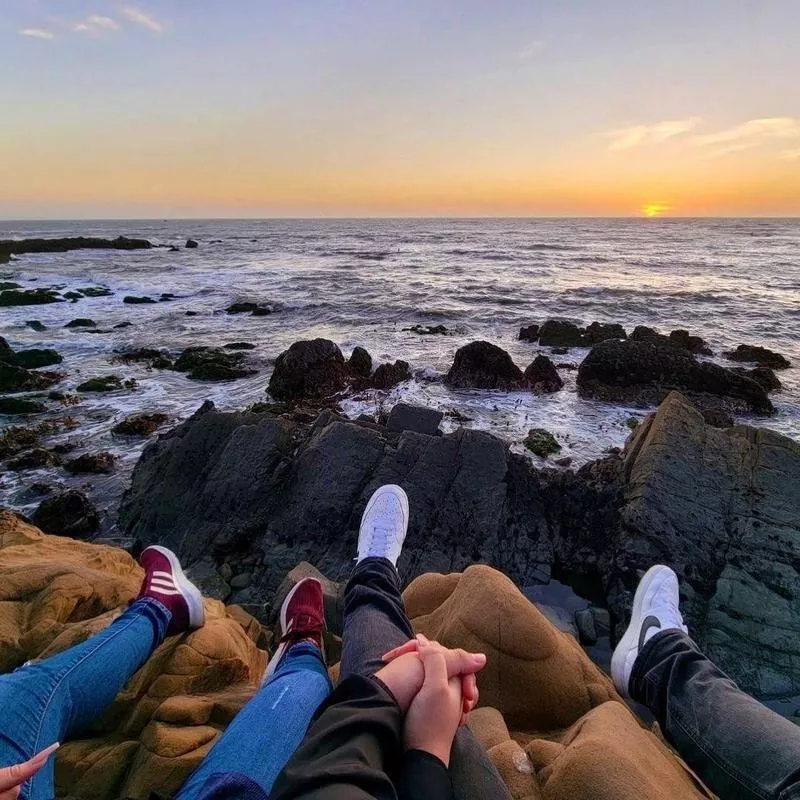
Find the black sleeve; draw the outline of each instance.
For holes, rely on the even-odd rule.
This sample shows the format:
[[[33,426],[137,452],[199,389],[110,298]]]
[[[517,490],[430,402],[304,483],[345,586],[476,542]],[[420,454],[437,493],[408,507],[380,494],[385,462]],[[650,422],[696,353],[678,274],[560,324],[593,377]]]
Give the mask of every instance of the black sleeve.
[[[389,775],[395,772],[400,763],[403,717],[399,707],[391,694],[378,679],[352,676],[341,683],[318,709],[301,744],[279,775],[272,789],[269,800],[289,800],[295,798],[326,800],[396,800],[395,789]]]
[[[427,800],[453,800],[454,795],[450,778],[447,768],[439,758],[427,752],[419,750],[409,750],[405,754],[395,779],[398,800],[418,800],[423,797]]]

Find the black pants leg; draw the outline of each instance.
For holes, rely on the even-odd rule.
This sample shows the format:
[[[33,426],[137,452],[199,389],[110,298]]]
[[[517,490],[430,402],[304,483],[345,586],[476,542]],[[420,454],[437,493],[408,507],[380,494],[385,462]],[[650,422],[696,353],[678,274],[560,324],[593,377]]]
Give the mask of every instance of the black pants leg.
[[[792,800],[800,797],[800,728],[764,706],[741,690],[701,652],[690,638],[681,632],[672,630],[657,634],[644,646],[635,663],[630,684],[632,697],[647,706],[656,717],[667,739],[689,765],[722,800]]]
[[[345,590],[343,644],[341,663],[341,679],[353,674],[374,675],[383,665],[381,658],[384,653],[413,637],[413,631],[402,600],[400,578],[395,568],[388,560],[380,558],[366,558],[357,565]],[[460,728],[454,742],[450,764],[450,773],[456,800],[511,800],[511,796],[485,751],[467,728]]]

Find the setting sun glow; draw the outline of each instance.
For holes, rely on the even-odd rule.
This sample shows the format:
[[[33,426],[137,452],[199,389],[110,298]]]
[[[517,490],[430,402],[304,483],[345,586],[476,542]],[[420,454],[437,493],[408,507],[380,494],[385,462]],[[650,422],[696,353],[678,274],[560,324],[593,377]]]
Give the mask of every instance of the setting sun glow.
[[[659,217],[671,209],[669,205],[662,203],[652,203],[643,205],[642,212],[645,217],[652,218]]]

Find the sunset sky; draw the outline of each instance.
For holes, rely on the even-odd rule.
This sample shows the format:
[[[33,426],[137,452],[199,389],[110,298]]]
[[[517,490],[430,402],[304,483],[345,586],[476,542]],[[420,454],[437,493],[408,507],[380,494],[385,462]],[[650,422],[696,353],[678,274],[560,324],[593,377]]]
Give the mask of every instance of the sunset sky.
[[[146,5],[104,0],[0,0],[0,218],[480,215],[677,215],[800,215],[800,0],[169,0],[146,0]]]

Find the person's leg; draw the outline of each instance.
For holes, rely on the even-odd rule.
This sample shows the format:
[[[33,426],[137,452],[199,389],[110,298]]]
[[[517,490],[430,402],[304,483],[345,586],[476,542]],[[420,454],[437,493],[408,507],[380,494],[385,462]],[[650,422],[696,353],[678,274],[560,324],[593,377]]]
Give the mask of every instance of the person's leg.
[[[612,677],[619,691],[649,708],[658,721],[666,738],[686,762],[721,800],[790,800],[800,797],[800,728],[776,714],[745,693],[704,655],[689,637],[679,610],[679,586],[677,576],[669,567],[655,565],[641,580],[634,599],[631,623],[614,651],[611,668]]]
[[[744,692],[706,657],[686,634],[675,629],[654,635],[645,645],[635,663],[630,682],[631,697],[648,707],[656,717],[665,736],[687,763],[722,800],[787,800],[800,797],[800,730],[796,725],[767,708]]]
[[[201,789],[211,776],[235,773],[243,774],[269,793],[276,778],[302,740],[315,711],[333,689],[321,652],[316,645],[304,642],[293,645],[286,653],[277,669],[266,683],[235,718],[195,772],[190,777],[177,796],[177,800],[187,800],[198,797]]]
[[[401,581],[395,565],[404,540],[408,521],[407,498],[399,487],[387,486],[377,490],[368,503],[362,519],[359,537],[358,560],[344,593],[344,616],[342,654],[340,669],[341,680],[352,674],[371,676],[383,666],[382,655],[414,637],[414,632],[407,615],[401,592]],[[486,752],[468,728],[461,727],[454,741],[449,770],[456,800],[486,799],[511,800],[511,796]],[[381,493],[388,493],[389,497],[381,497]]]
[[[12,673],[0,676],[0,767],[23,762],[56,741],[62,742],[73,737],[104,712],[128,680],[141,667],[167,634],[201,625],[203,621],[202,597],[195,587],[186,580],[174,555],[170,553],[171,562],[161,549],[147,548],[140,559],[146,571],[144,583],[138,599],[106,629],[76,646],[45,660],[26,664]],[[24,800],[48,800],[54,796],[54,756],[22,789],[20,797]]]
[[[316,710],[332,690],[322,650],[322,636],[324,628],[324,609],[322,587],[317,579],[305,579],[297,584],[287,596],[281,608],[280,619],[282,640],[268,666],[264,684],[236,717],[206,757],[180,790],[176,800],[187,800],[201,796],[201,791],[210,781],[237,773],[258,784],[268,794],[276,778],[300,743]]]

